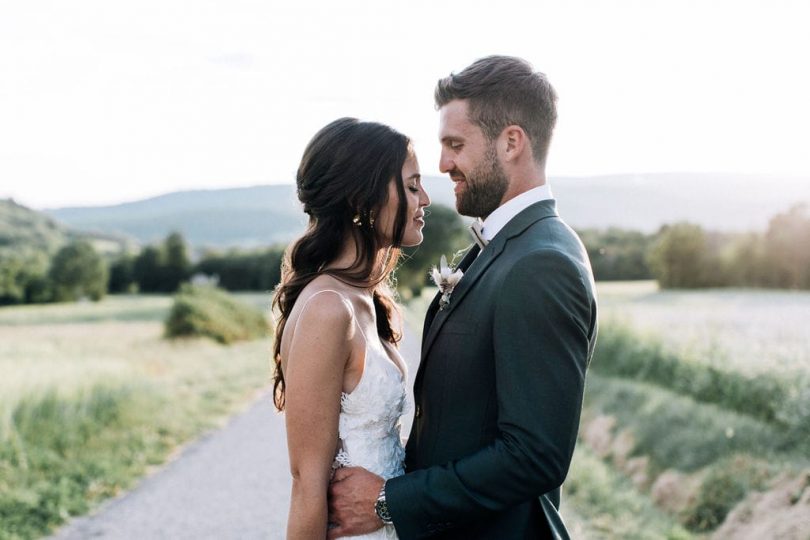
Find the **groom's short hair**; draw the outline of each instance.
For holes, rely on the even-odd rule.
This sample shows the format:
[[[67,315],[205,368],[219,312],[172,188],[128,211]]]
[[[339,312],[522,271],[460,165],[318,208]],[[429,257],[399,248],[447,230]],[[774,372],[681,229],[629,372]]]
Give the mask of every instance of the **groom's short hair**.
[[[434,97],[437,110],[455,99],[468,100],[468,119],[481,128],[488,140],[493,141],[508,125],[518,125],[526,132],[530,140],[535,161],[541,164],[545,161],[557,116],[556,105],[557,95],[544,73],[534,71],[532,65],[520,58],[507,56],[489,56],[476,61],[459,73],[440,79],[435,90]]]

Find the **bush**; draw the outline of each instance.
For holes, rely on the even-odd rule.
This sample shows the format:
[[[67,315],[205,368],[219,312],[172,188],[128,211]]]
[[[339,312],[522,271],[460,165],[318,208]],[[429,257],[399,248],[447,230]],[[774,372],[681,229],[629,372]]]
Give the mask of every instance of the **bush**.
[[[671,225],[666,225],[658,232],[658,237],[649,254],[649,264],[661,288],[695,288],[707,286],[709,267],[708,261],[711,255],[707,240],[707,235],[699,225],[688,223],[678,223]]]
[[[810,217],[807,204],[800,204],[773,217],[766,233],[723,233],[704,231],[700,225],[688,223],[665,224],[659,231],[655,240],[647,251],[649,265],[662,288],[693,288],[743,286],[800,289],[810,289],[810,251],[796,247],[809,245],[810,239]],[[637,242],[627,233],[624,238],[612,238],[609,231],[586,231],[582,238],[589,250],[597,279],[605,279],[607,275],[603,263],[610,262],[615,253],[628,254],[624,249],[629,247],[632,255],[637,248]]]
[[[49,272],[50,281],[53,285],[53,295],[55,301],[75,301],[87,296],[94,301],[100,301],[106,294],[109,275],[107,267],[103,259],[97,254],[92,245],[85,241],[78,241],[61,248],[54,257]]]
[[[50,283],[47,277],[47,272],[50,261],[47,252],[30,249],[4,249],[0,247],[0,305],[17,304],[39,302],[48,302],[51,298]]]
[[[597,229],[585,229],[577,231],[588,253],[594,276],[597,281],[620,280],[645,280],[653,277],[647,261],[647,255],[655,239],[655,235],[644,234],[642,232],[611,227],[605,230]]]
[[[192,272],[191,264],[188,259],[186,243],[182,235],[178,233],[172,233],[160,245],[152,245],[145,247],[132,263],[130,279],[138,283],[139,292],[173,292],[177,291],[181,283],[188,279]]]
[[[257,309],[237,301],[223,290],[208,286],[195,286],[186,284],[182,286],[179,293],[175,296],[174,303],[165,324],[165,334],[168,338],[199,336],[211,338],[220,343],[227,344],[237,341],[261,338],[268,334],[268,323],[264,315]]]
[[[134,275],[135,256],[125,253],[110,264],[110,274],[108,286],[109,293],[130,293],[134,291],[136,283]]]
[[[769,264],[767,266],[769,285],[784,288],[799,288],[806,289],[810,288],[810,250],[801,247],[810,245],[810,215],[808,215],[808,205],[796,205],[785,213],[779,214],[771,220],[765,238],[765,257]]]
[[[646,540],[684,540],[693,537],[670,516],[660,509],[656,508],[650,499],[638,491],[628,479],[596,457],[585,445],[579,444],[576,449],[568,476],[564,486],[565,505],[572,505],[578,515],[586,518],[588,530],[599,538],[616,538]]]
[[[214,253],[207,254],[194,268],[194,273],[215,276],[220,286],[227,290],[242,290],[272,291],[281,279],[281,265],[284,252],[284,246],[275,246],[263,251],[243,252],[236,250],[222,254]]]
[[[698,532],[708,532],[718,527],[725,519],[728,513],[751,491],[763,488],[772,473],[766,464],[744,456],[736,456],[714,466],[702,481],[696,497],[692,504],[685,512],[684,519],[685,526],[691,530]]]

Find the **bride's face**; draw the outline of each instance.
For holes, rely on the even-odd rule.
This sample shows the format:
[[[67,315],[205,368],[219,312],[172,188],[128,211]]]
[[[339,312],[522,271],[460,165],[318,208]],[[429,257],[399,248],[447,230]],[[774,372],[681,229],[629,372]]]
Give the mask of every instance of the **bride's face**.
[[[411,153],[404,163],[402,171],[402,178],[407,205],[406,220],[402,242],[402,246],[406,247],[419,245],[423,240],[422,230],[425,224],[424,217],[424,208],[430,205],[430,199],[422,185],[418,162],[414,153]],[[396,184],[397,179],[393,178],[389,184],[388,201],[380,212],[377,222],[380,229],[387,241],[391,242],[393,238],[393,232],[399,201],[399,197]]]

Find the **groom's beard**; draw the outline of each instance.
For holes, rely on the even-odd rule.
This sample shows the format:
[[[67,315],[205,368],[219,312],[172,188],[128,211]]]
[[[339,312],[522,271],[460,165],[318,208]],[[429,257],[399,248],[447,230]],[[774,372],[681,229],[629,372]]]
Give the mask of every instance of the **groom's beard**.
[[[466,175],[465,187],[457,197],[456,201],[457,211],[462,215],[473,217],[485,218],[500,206],[508,187],[508,180],[498,161],[495,145],[491,143],[480,163]]]

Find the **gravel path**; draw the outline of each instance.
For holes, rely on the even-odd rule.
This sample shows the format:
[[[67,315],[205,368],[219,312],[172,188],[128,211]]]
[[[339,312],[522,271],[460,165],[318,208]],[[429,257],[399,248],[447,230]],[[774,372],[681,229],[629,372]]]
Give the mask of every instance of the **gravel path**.
[[[170,539],[275,539],[284,537],[289,503],[290,477],[283,416],[275,413],[269,393],[265,392],[247,411],[232,418],[226,426],[201,438],[184,449],[178,457],[159,471],[143,480],[135,489],[102,505],[94,514],[73,520],[53,536],[51,540],[118,539],[127,540]],[[409,331],[402,345],[402,353],[409,365],[409,399],[419,357],[418,337]],[[403,433],[407,434],[413,416],[403,417]]]

